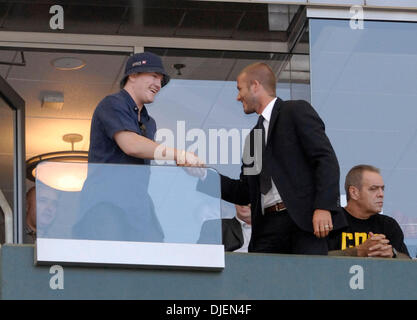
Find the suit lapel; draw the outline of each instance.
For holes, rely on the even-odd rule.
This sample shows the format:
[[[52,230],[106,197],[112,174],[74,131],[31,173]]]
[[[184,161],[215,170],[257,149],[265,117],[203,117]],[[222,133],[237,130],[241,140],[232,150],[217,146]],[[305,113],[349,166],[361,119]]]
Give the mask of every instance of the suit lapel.
[[[234,235],[239,241],[243,246],[244,239],[243,238],[243,234],[241,226],[238,220],[234,217],[231,226],[231,228]]]
[[[271,115],[268,131],[267,136],[267,145],[269,144],[271,132],[272,132],[277,119],[280,111],[280,104],[284,101],[277,97],[277,99],[274,105]]]

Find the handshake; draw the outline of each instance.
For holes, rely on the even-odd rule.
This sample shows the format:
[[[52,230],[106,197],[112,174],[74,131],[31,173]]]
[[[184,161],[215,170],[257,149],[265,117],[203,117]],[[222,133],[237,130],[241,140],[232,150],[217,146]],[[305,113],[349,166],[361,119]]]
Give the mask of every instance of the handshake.
[[[185,172],[191,176],[199,178],[204,180],[207,175],[207,169],[206,169],[204,161],[203,161],[197,156],[194,153],[190,152],[182,151],[180,152],[178,151],[176,160],[177,166],[182,166],[185,171]]]
[[[188,152],[184,150],[180,150],[165,146],[159,145],[154,152],[154,159],[158,161],[158,160],[162,161],[173,160],[176,162],[177,166],[183,167],[184,169],[189,175],[203,179],[206,177],[207,171],[205,166],[205,162],[192,152]]]
[[[177,166],[183,166],[200,167],[204,167],[205,165],[204,161],[202,160],[196,155],[192,152],[187,152],[184,150],[177,150],[175,159]]]
[[[178,166],[184,166],[201,167],[205,166],[205,162],[192,152],[188,152],[184,150],[174,149],[176,148],[169,147],[162,145],[158,145],[154,150],[153,155],[153,159],[159,164],[163,164],[167,162],[165,161],[170,161],[174,160]]]

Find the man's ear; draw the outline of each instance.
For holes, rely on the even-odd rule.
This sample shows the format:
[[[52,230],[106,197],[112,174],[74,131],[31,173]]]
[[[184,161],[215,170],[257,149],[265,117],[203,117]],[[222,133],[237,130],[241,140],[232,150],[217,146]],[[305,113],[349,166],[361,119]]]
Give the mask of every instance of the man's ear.
[[[250,84],[253,88],[253,90],[258,91],[261,85],[259,81],[257,80],[251,80]]]
[[[349,186],[348,192],[349,190],[350,198],[351,198],[355,200],[359,199],[359,195],[360,191],[357,187],[353,186]]]
[[[135,82],[136,79],[138,75],[137,73],[133,73],[135,74],[130,74],[128,77],[128,81],[130,78],[130,81]]]

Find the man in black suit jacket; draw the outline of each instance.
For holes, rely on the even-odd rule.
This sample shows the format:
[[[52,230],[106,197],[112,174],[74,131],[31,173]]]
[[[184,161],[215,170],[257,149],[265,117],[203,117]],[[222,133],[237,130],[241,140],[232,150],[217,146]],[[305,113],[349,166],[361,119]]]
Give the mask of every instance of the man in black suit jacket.
[[[251,230],[251,213],[250,206],[245,206],[235,205],[236,211],[236,216],[232,218],[216,219],[206,220],[203,224],[201,229],[200,236],[197,243],[204,244],[214,244],[218,243],[218,239],[216,239],[220,229],[220,224],[221,222],[222,238],[222,243],[225,247],[225,251],[231,251],[248,252],[248,245],[250,240]]]
[[[222,198],[227,201],[241,205],[251,203],[252,209],[252,236],[249,248],[251,252],[310,254],[326,255],[328,250],[326,238],[330,230],[342,227],[347,223],[340,213],[339,180],[340,174],[337,158],[325,131],[324,123],[309,103],[305,101],[283,101],[276,97],[276,78],[269,66],[262,63],[255,63],[242,70],[237,79],[238,96],[236,100],[241,101],[245,114],[255,113],[263,116],[247,137],[240,179],[235,180],[221,175],[221,184]],[[256,139],[258,133],[263,130],[262,138],[267,144],[260,148],[261,139]],[[251,162],[251,155],[262,149],[262,160],[255,155],[255,159]]]

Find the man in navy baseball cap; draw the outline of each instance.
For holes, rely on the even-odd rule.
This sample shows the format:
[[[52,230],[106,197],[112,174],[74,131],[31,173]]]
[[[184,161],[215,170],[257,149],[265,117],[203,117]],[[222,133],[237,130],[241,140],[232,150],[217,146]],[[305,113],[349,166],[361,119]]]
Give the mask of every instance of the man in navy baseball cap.
[[[121,88],[120,92],[106,96],[98,105],[94,112],[91,123],[89,157],[89,162],[100,163],[139,164],[150,164],[150,160],[174,160],[180,165],[199,165],[201,160],[196,157],[194,153],[187,152],[166,146],[161,146],[154,141],[156,130],[156,123],[153,117],[149,114],[145,105],[152,103],[162,87],[168,83],[170,78],[164,68],[160,57],[150,52],[145,52],[132,55],[126,63],[125,72],[120,84]]]
[[[89,162],[104,163],[126,164],[126,166],[113,166],[111,170],[106,165],[98,166],[90,172],[83,186],[81,206],[86,213],[86,219],[75,227],[74,232],[78,232],[78,236],[82,236],[84,228],[91,229],[103,230],[92,236],[100,240],[127,240],[161,242],[164,238],[164,234],[154,210],[155,206],[147,190],[150,177],[150,167],[139,168],[131,165],[147,165],[152,160],[174,160],[179,165],[200,165],[201,161],[194,153],[155,143],[156,123],[153,117],[148,113],[146,105],[152,103],[162,87],[168,83],[169,77],[164,69],[160,56],[147,52],[132,55],[128,60],[121,84],[121,89],[118,93],[110,94],[100,101],[94,112],[91,123],[89,157]],[[126,221],[135,228],[127,233]],[[118,221],[126,222],[118,225]],[[90,196],[99,194],[96,198]]]
[[[152,53],[148,52],[138,53],[131,56],[128,60],[125,67],[125,72],[123,77],[120,83],[121,88],[125,88],[124,87],[128,79],[128,76],[132,74],[153,72],[160,73],[163,77],[161,83],[162,87],[169,83],[170,77],[165,71],[160,57]]]

